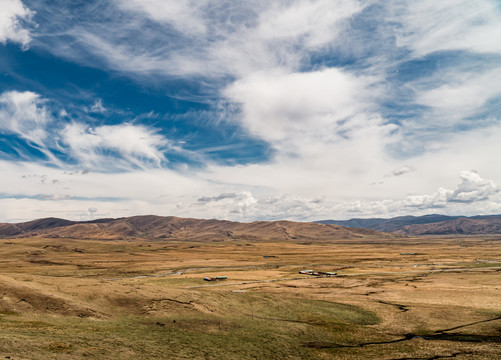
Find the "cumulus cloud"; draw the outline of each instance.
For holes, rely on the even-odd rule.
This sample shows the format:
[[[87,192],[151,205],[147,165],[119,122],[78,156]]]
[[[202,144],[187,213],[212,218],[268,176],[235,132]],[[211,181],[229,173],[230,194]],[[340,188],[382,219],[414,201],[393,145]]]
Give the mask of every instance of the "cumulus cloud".
[[[242,220],[246,220],[248,215],[254,216],[253,212],[256,206],[257,201],[250,191],[244,191],[240,193],[224,193],[217,196],[209,197],[203,197],[199,198],[195,206],[204,208],[202,210],[212,214],[216,213],[220,217],[221,215],[227,218],[235,218],[235,214],[241,217]],[[178,207],[178,210],[182,210],[182,207]]]
[[[268,142],[276,151],[277,160],[283,161],[287,157],[298,157],[304,161],[295,165],[310,167],[314,164],[334,168],[336,161],[345,156],[354,160],[349,166],[363,166],[368,159],[372,159],[384,149],[386,143],[392,141],[394,137],[388,136],[397,126],[387,123],[372,106],[383,90],[378,87],[377,79],[365,76],[358,76],[338,68],[329,68],[316,71],[297,73],[284,72],[279,70],[255,73],[233,83],[224,90],[223,94],[231,102],[239,106],[240,113],[235,115],[233,119],[252,135]],[[363,144],[365,148],[372,147],[372,154],[356,148]]]
[[[199,198],[197,202],[189,205],[178,205],[177,210],[180,213],[190,212],[202,216],[209,213],[218,218],[242,221],[257,220],[269,220],[288,219],[301,221],[315,217],[320,217],[326,213],[326,205],[323,199],[315,198],[311,199],[285,194],[278,194],[266,196],[257,196],[249,191],[241,191],[243,192],[225,193],[215,196],[206,196]]]
[[[439,188],[435,193],[428,195],[412,195],[399,202],[404,208],[417,208],[423,210],[423,209],[444,208],[452,192],[453,191],[443,188]]]
[[[488,180],[481,178],[479,174],[473,171],[462,171],[459,176],[462,181],[458,186],[457,189],[448,196],[448,201],[456,202],[469,203],[487,200],[492,196],[496,194],[500,191],[499,189],[492,180]]]
[[[357,76],[335,68],[306,73],[285,73],[280,71],[255,73],[232,84],[224,92],[226,97],[242,105],[242,124],[252,133],[270,142],[285,140],[293,136],[295,141],[297,136],[314,135],[318,136],[324,134],[330,137],[334,135],[336,130],[342,130],[349,118],[369,107],[371,79]],[[374,87],[371,91],[378,92]]]
[[[23,27],[23,22],[29,22],[35,13],[32,11],[23,4],[21,0],[2,0],[1,6],[2,10],[0,13],[0,43],[5,44],[9,41],[21,44],[26,49],[31,40],[31,37],[29,31]]]
[[[414,207],[422,209],[443,208],[447,207],[451,203],[462,203],[467,204],[480,203],[488,200],[499,192],[499,189],[492,180],[483,179],[479,174],[474,171],[461,171],[459,175],[461,183],[457,185],[456,190],[441,188],[431,195],[415,195],[409,196],[400,203],[403,207]]]
[[[489,200],[494,200],[497,204],[500,199],[495,199],[499,193],[499,187],[491,180],[483,179],[476,171],[462,171],[458,174],[461,181],[454,190],[441,187],[431,194],[409,195],[403,199],[387,200],[378,201],[369,203],[358,201],[347,207],[351,212],[389,214],[397,214],[404,209],[410,212],[421,211],[436,211],[436,209],[441,209],[449,212],[469,212],[463,207],[458,210],[458,203],[467,204],[474,207],[473,212],[477,211],[483,213],[481,209],[485,208]],[[487,207],[491,208],[492,204]]]

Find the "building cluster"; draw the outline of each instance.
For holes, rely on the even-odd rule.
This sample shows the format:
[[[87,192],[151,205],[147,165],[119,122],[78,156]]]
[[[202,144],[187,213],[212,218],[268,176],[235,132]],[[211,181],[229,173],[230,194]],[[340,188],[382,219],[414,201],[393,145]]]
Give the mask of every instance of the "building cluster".
[[[218,276],[214,277],[204,277],[204,280],[207,281],[217,281],[226,280],[227,278],[227,276]]]
[[[301,274],[314,276],[323,277],[328,277],[335,276],[338,274],[335,272],[326,272],[310,270],[302,270],[298,273]]]

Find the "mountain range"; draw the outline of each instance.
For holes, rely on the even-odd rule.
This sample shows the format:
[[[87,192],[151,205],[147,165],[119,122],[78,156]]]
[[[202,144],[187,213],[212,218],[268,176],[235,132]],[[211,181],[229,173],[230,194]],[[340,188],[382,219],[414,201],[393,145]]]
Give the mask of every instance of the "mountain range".
[[[457,235],[461,234],[465,235],[486,234],[501,234],[501,215],[475,216],[470,217],[460,216],[450,216],[435,214],[430,215],[417,216],[403,216],[386,219],[382,218],[361,219],[339,220],[325,220],[317,221],[317,223],[325,224],[338,225],[350,228],[353,227],[359,227],[384,232],[396,233],[406,235]]]
[[[73,221],[56,218],[46,218],[20,223],[0,223],[0,237],[13,238],[37,236],[88,239],[108,239],[112,240],[138,238],[152,239],[206,241],[235,239],[242,240],[264,240],[269,241],[284,240],[307,241],[313,240],[354,239],[377,237],[390,237],[406,235],[456,235],[501,234],[501,215],[464,217],[433,214],[422,216],[403,216],[386,219],[382,218],[339,220],[325,220],[313,222],[273,221],[257,221],[249,223],[242,223],[224,220],[182,218],[170,216],[165,217],[150,215],[127,217],[114,219],[108,218],[89,221]]]
[[[36,236],[87,239],[127,239],[136,238],[176,240],[208,241],[233,239],[238,240],[293,240],[298,241],[344,239],[355,239],[386,236],[391,238],[396,235],[384,234],[374,230],[359,228],[349,228],[337,225],[306,222],[276,221],[259,221],[248,223],[243,223],[214,219],[208,220],[147,215],[113,219],[101,219],[90,221],[72,221],[55,218],[47,218],[14,224],[6,223],[0,224],[0,237],[27,237]]]

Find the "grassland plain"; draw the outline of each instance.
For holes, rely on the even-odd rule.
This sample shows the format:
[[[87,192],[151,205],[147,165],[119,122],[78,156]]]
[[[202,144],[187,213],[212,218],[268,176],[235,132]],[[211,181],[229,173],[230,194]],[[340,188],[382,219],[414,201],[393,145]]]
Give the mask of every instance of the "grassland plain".
[[[275,241],[271,242],[234,240],[193,242],[155,239],[103,240],[33,237],[0,240],[0,358],[21,359],[378,359],[496,359],[501,357],[501,237],[493,235],[470,237],[442,237],[342,239],[318,242]],[[339,272],[337,277],[324,278],[297,274],[302,269]],[[228,276],[226,281],[204,282],[203,277]]]

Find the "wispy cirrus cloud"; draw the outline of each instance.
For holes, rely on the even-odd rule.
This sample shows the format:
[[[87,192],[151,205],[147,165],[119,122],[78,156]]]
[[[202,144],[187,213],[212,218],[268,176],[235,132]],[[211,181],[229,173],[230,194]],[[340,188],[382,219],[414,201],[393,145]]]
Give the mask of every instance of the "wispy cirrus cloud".
[[[501,9],[497,0],[481,0],[472,2],[467,0],[447,0],[441,1],[426,0],[418,2],[410,1],[388,4],[394,18],[401,26],[398,38],[398,45],[407,47],[412,50],[415,56],[421,57],[434,52],[453,50],[462,50],[479,53],[501,53],[501,45],[498,40],[501,33],[499,26],[501,19]]]
[[[90,107],[89,111],[93,113],[105,113],[107,109],[103,106],[103,103],[101,99],[97,99],[94,104]]]
[[[209,5],[209,1],[196,1],[190,0],[181,2],[170,0],[163,1],[153,0],[139,0],[125,1],[117,0],[116,2],[119,7],[125,10],[135,12],[140,12],[156,21],[169,24],[176,30],[181,33],[192,35],[202,35],[207,33],[207,24],[203,17],[205,8]]]
[[[45,105],[46,101],[41,98],[40,95],[29,91],[24,92],[14,91],[7,91],[0,94],[0,131],[12,133],[17,135],[37,145],[43,145],[47,136],[46,127],[53,119],[50,113]]]
[[[454,73],[451,71],[446,73],[441,82],[435,87],[429,87],[417,92],[415,102],[430,108],[430,117],[433,118],[437,125],[443,127],[460,124],[480,111],[488,105],[489,101],[499,98],[501,95],[501,89],[498,85],[501,81],[501,66],[487,71],[482,70]]]
[[[91,127],[85,124],[83,118],[78,122],[65,123],[66,114],[64,110],[57,111],[56,107],[48,100],[33,92],[6,91],[0,94],[0,132],[9,135],[14,135],[27,142],[27,145],[40,151],[47,157],[46,161],[60,167],[78,165],[76,166],[102,171],[130,170],[136,168],[161,167],[163,163],[167,161],[166,152],[171,151],[182,153],[186,152],[181,147],[172,144],[156,130],[147,126],[124,123]],[[92,112],[101,111],[102,105],[99,101],[93,106],[100,106]],[[55,113],[59,113],[63,119],[59,119]]]
[[[236,3],[231,1],[211,2],[206,0],[181,2],[152,0],[144,1],[127,1],[117,0],[109,3],[79,8],[79,14],[65,12],[63,17],[50,13],[43,15],[53,17],[56,22],[41,31],[52,32],[51,26],[57,27],[61,36],[73,38],[78,41],[78,46],[67,46],[67,42],[58,37],[47,39],[51,42],[37,44],[56,54],[93,66],[100,65],[116,70],[145,75],[223,77],[238,76],[265,69],[281,68],[298,69],[304,61],[308,62],[309,52],[330,47],[348,25],[349,19],[367,6],[368,1],[356,0],[331,2],[324,0],[307,1],[296,0],[280,5],[258,0]],[[94,16],[85,16],[91,11]],[[95,63],[96,55],[100,61]]]
[[[79,165],[101,170],[106,168],[117,169],[129,169],[131,165],[141,168],[150,165],[158,167],[165,161],[164,151],[168,144],[167,140],[153,130],[139,125],[123,124],[91,128],[82,124],[72,123],[67,125],[60,133],[62,143],[69,147],[71,155],[78,160]]]

